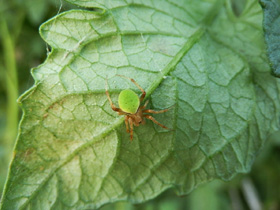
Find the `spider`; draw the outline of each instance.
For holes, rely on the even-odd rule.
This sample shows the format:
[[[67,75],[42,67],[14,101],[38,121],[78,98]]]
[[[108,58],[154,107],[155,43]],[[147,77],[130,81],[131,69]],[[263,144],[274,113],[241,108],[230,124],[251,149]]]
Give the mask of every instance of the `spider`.
[[[130,139],[132,142],[133,138],[133,126],[138,126],[141,124],[145,124],[145,118],[150,120],[154,122],[156,124],[162,127],[162,128],[171,130],[157,121],[151,116],[145,113],[147,113],[158,114],[166,112],[170,109],[169,108],[163,110],[157,111],[149,109],[145,109],[149,101],[147,100],[143,106],[140,106],[142,101],[144,100],[146,93],[134,79],[121,75],[116,75],[125,78],[131,81],[132,82],[141,90],[142,94],[139,99],[137,94],[133,91],[129,89],[123,90],[120,93],[118,99],[118,103],[120,108],[117,108],[113,103],[111,99],[107,88],[108,84],[107,79],[106,82],[106,94],[108,99],[110,103],[110,105],[113,111],[118,112],[119,115],[124,115],[125,119],[126,131],[128,133],[130,133]]]

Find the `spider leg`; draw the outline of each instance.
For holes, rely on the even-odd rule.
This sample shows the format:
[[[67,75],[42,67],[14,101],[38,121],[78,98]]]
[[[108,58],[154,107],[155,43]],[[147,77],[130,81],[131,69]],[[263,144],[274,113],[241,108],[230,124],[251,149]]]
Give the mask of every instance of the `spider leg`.
[[[127,113],[125,112],[120,111],[119,110],[118,115],[127,115]]]
[[[130,126],[130,139],[132,142],[133,138],[133,123],[132,118],[128,117],[128,121]]]
[[[130,132],[129,127],[129,122],[128,124],[129,117],[127,116],[125,116],[125,119],[126,131],[128,134]]]
[[[146,107],[149,102],[149,100],[147,100],[143,106],[141,108],[142,110],[146,108]]]
[[[142,94],[140,97],[140,102],[142,102],[145,97],[146,93],[144,89],[133,79],[125,76],[123,75],[116,75],[124,78],[125,78],[131,81],[132,82],[141,90]]]
[[[166,112],[170,109],[169,108],[167,109],[166,109],[158,111],[153,110],[149,109],[141,111],[144,113],[149,113],[158,114]]]
[[[110,97],[108,90],[108,82],[106,78],[106,87],[105,88],[106,92],[105,90],[108,99],[110,103],[110,105],[112,109],[113,110],[117,112],[124,113],[121,109],[116,107],[113,103]]]
[[[149,115],[143,115],[143,117],[144,117],[151,120],[156,124],[162,127],[162,128],[170,130],[170,129],[162,124],[155,120],[156,119]]]

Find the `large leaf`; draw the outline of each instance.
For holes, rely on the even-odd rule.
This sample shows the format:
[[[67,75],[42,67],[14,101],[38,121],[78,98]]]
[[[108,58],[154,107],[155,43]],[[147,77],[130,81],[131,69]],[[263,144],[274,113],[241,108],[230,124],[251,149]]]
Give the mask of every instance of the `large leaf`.
[[[278,77],[280,77],[280,29],[279,24],[280,26],[280,1],[278,0],[261,0],[262,5],[264,9],[264,25],[266,42],[267,44],[268,56],[271,62],[273,70],[274,75]]]
[[[128,200],[134,203],[140,203],[152,198],[168,188],[175,188],[178,193],[183,194],[189,193],[200,184],[215,179],[230,180],[235,174],[248,172],[256,156],[270,133],[277,129],[279,113],[279,82],[270,75],[270,69],[266,55],[262,30],[262,10],[256,1],[248,1],[242,13],[237,18],[230,7],[230,1],[199,0],[109,1],[73,1],[76,5],[100,8],[96,10],[74,10],[63,13],[42,25],[40,32],[42,36],[51,47],[52,51],[45,63],[32,71],[36,84],[21,97],[20,101],[24,111],[14,157],[2,202],[2,209],[82,209],[97,208],[101,205],[119,200]],[[150,98],[150,108],[161,109],[173,106],[169,112],[155,116],[157,120],[174,130],[165,130],[150,122],[135,129],[133,142],[129,142],[129,136],[126,132],[123,117],[112,111],[105,94],[105,81],[108,77],[109,88],[114,102],[122,89],[131,88],[140,93],[134,85],[116,74],[125,75],[134,78],[147,92],[147,98]]]

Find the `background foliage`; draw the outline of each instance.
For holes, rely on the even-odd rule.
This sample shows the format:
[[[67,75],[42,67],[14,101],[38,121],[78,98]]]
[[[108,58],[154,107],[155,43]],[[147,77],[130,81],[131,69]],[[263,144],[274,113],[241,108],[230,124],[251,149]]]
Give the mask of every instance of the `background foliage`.
[[[2,192],[3,187],[9,162],[12,156],[12,150],[17,129],[18,120],[16,98],[33,84],[33,80],[30,75],[30,68],[42,63],[46,57],[48,52],[48,48],[38,33],[39,24],[60,12],[73,7],[64,2],[43,0],[37,1],[27,0],[29,1],[8,1],[2,0],[0,6],[0,18],[1,23],[0,32],[1,41],[0,46],[0,131],[0,191]],[[280,139],[278,133],[271,137],[264,150],[256,162],[250,174],[236,177],[233,181],[226,183],[218,182],[214,182],[201,187],[188,196],[181,198],[178,197],[171,191],[166,192],[154,200],[143,204],[134,206],[128,203],[120,202],[116,204],[103,207],[105,209],[185,209],[187,206],[190,209],[228,209],[231,207],[238,209],[252,207],[251,200],[258,199],[253,203],[258,203],[268,209],[280,209],[280,182],[278,178],[280,174],[279,159],[280,161]],[[234,6],[237,14],[241,12],[243,8],[245,0],[234,1]]]

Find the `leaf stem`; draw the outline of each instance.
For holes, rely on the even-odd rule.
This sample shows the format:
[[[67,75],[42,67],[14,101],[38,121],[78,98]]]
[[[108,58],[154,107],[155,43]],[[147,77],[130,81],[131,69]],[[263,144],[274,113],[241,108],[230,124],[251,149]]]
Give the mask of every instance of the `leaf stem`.
[[[198,42],[198,41],[204,33],[205,31],[205,29],[201,27],[199,28],[198,28],[196,32],[189,38],[188,39],[185,44],[172,60],[169,63],[160,73],[160,75],[146,91],[146,95],[145,99],[147,99],[159,85],[165,77],[166,76],[175,69],[175,68],[178,63],[187,53],[193,46],[194,44]]]
[[[12,150],[16,137],[17,133],[18,119],[18,106],[16,101],[18,97],[18,83],[16,63],[14,44],[14,42],[8,28],[8,26],[3,14],[2,14],[0,18],[0,35],[1,33],[0,39],[3,47],[4,61],[4,73],[6,89],[7,100],[6,117],[6,125],[5,132],[3,137],[3,141],[2,143],[5,149],[5,158],[4,162],[8,165],[8,163],[12,154]]]

